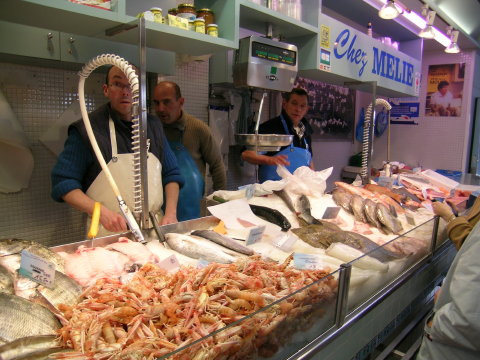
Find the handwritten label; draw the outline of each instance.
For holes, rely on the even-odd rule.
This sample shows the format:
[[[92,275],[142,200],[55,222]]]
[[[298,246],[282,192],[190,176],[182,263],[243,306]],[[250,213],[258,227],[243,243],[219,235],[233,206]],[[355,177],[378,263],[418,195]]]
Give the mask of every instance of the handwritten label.
[[[160,262],[159,261],[158,266],[170,272],[172,272],[178,270],[180,267],[178,260],[175,255],[172,255],[164,259]]]
[[[25,250],[22,250],[21,255],[21,262],[19,272],[22,275],[31,279],[36,282],[49,288],[53,287],[55,276],[55,265],[51,262],[44,259]]]
[[[309,270],[318,270],[323,268],[317,256],[311,254],[295,253],[294,256],[294,267],[298,269]]]
[[[297,240],[298,239],[288,234],[283,233],[272,241],[272,244],[277,247],[286,252],[290,252],[294,244]]]
[[[251,245],[258,242],[262,237],[266,227],[265,225],[261,226],[258,226],[250,229],[249,233],[246,240],[246,246]]]

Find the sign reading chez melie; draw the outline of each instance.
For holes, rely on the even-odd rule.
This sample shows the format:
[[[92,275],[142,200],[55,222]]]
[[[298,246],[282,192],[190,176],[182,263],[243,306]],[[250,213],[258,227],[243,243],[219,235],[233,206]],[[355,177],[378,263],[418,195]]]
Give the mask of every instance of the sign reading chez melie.
[[[417,96],[419,92],[420,78],[420,61],[405,54],[390,46],[368,36],[333,19],[322,15],[322,25],[320,29],[321,34],[319,42],[320,54],[319,69],[360,81],[376,81],[379,86],[406,94]]]

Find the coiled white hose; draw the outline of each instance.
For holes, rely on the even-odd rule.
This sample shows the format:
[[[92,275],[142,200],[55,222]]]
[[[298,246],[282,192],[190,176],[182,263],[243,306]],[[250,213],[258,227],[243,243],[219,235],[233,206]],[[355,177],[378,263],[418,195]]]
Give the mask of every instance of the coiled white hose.
[[[373,115],[373,107],[371,102],[367,109],[365,114],[365,118],[363,136],[362,152],[361,171],[360,175],[364,180],[367,176],[368,168],[369,145],[371,140],[369,135],[370,133],[370,127],[374,126]],[[381,105],[385,107],[389,112],[392,108],[388,101],[383,99],[379,98],[375,100],[375,105]],[[390,125],[388,123],[388,128]]]
[[[119,56],[112,54],[102,54],[91,60],[85,65],[79,73],[79,98],[80,108],[87,133],[93,149],[102,169],[105,173],[111,187],[119,203],[120,208],[135,238],[140,241],[145,241],[137,223],[122,197],[115,181],[101,153],[90,123],[85,103],[84,90],[85,81],[92,72],[97,68],[104,65],[112,65],[120,68],[127,78],[129,82],[132,92],[132,102],[133,106],[132,113],[132,148],[133,152],[134,194],[134,211],[139,214],[141,210],[141,183],[140,160],[140,137],[138,108],[139,100],[139,84],[138,77],[133,68],[128,62]]]

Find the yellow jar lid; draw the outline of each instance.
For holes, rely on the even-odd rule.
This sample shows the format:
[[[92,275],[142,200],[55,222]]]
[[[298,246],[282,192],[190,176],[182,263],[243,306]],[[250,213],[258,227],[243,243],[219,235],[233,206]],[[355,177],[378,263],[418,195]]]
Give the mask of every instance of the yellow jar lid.
[[[150,7],[150,11],[158,11],[162,12],[162,8],[158,7],[152,7],[151,9]]]
[[[196,11],[199,12],[209,12],[213,13],[213,10],[212,10],[208,8],[203,8]]]
[[[189,8],[193,8],[193,9],[195,8],[193,4],[187,3],[182,4],[178,5],[178,8],[189,7]]]

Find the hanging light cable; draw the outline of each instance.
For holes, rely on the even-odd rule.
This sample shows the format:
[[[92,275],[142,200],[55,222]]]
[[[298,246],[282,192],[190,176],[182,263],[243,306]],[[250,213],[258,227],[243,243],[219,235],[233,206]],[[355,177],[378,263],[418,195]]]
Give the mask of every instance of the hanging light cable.
[[[394,19],[397,17],[401,14],[401,10],[396,6],[394,0],[388,0],[382,7],[379,11],[378,13],[379,17],[380,17],[384,19]]]
[[[432,26],[435,18],[436,12],[431,10],[429,12],[428,8],[428,5],[424,5],[422,9],[422,15],[425,16],[426,25],[424,29],[422,29],[418,35],[420,37],[427,39],[431,39],[435,38],[435,32]]]
[[[455,30],[450,26],[448,27],[447,28],[447,33],[450,37],[451,43],[446,47],[444,51],[447,53],[451,53],[455,54],[460,52],[460,49],[457,43],[459,34],[459,30]]]

